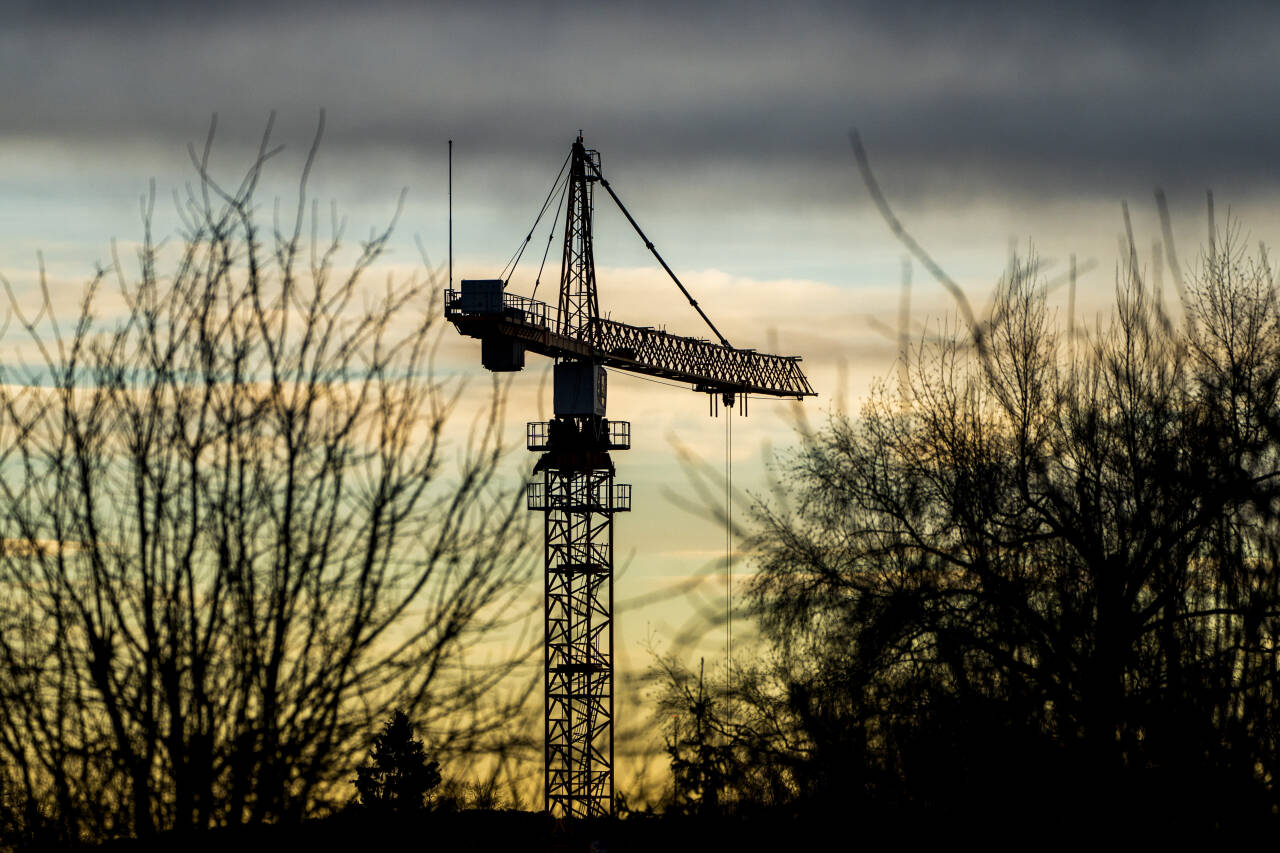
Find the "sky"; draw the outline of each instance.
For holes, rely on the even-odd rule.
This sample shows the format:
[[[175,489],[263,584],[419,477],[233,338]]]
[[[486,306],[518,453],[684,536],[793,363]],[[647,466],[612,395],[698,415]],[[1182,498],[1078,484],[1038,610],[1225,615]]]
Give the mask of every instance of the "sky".
[[[1152,192],[1167,191],[1179,256],[1190,271],[1206,238],[1206,190],[1213,189],[1219,225],[1230,215],[1251,243],[1276,239],[1280,136],[1280,10],[1266,4],[987,2],[594,3],[38,2],[0,2],[0,271],[22,297],[35,287],[36,251],[42,251],[56,301],[70,309],[96,263],[109,263],[112,238],[127,251],[140,236],[139,199],[156,182],[158,232],[177,229],[170,196],[193,178],[187,145],[202,145],[216,114],[213,170],[230,178],[246,169],[273,113],[272,139],[286,146],[268,173],[264,194],[294,200],[302,161],[324,110],[324,134],[309,193],[337,205],[357,236],[385,223],[408,190],[384,271],[400,276],[422,268],[418,240],[435,266],[447,259],[447,141],[452,139],[455,277],[494,277],[524,236],[577,132],[602,153],[604,172],[659,249],[734,344],[801,356],[819,396],[803,405],[813,423],[841,405],[854,411],[877,379],[893,376],[905,252],[880,217],[854,164],[849,134],[857,129],[888,202],[917,240],[979,305],[1015,250],[1036,252],[1053,276],[1075,255],[1083,269],[1077,308],[1085,318],[1104,312],[1112,297],[1126,201],[1144,264],[1161,234]],[[620,655],[632,669],[646,666],[652,647],[670,646],[694,612],[687,602],[627,605],[710,566],[725,550],[723,527],[687,509],[698,502],[678,448],[723,472],[727,420],[708,418],[705,397],[616,374],[611,381],[610,416],[633,421],[634,450],[618,454],[619,480],[634,483],[635,511],[618,521]],[[602,310],[619,320],[705,336],[698,319],[603,197],[597,204],[596,255]],[[762,399],[731,426],[738,518],[768,489],[766,458],[796,443],[794,407]],[[512,385],[511,437],[546,410],[544,365],[536,357]],[[909,328],[915,337],[953,308],[941,286],[913,265]],[[452,335],[441,350],[444,365],[479,391],[487,388],[475,342]],[[528,296],[546,235],[545,220],[510,287]],[[534,457],[520,450],[509,461],[512,481],[528,475]],[[706,601],[714,609],[718,586],[711,572]],[[714,655],[718,633],[698,648]]]

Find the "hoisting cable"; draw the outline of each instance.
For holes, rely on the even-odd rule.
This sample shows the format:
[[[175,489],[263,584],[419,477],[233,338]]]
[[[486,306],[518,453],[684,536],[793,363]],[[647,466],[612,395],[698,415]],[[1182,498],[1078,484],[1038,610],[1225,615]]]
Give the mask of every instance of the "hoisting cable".
[[[513,256],[504,267],[499,277],[504,281],[509,281],[522,255],[532,238],[534,232],[557,190],[572,156],[571,151],[562,166],[526,237],[522,242]]]
[[[569,181],[565,180],[562,185],[560,195],[556,205],[556,213],[553,217],[543,257],[541,261],[532,294],[530,298],[535,299],[547,258],[556,233],[559,211],[564,208],[564,199],[569,187]]]
[[[661,256],[624,205],[609,183],[603,176],[600,170],[589,157],[586,161],[625,217],[663,268],[685,296],[690,304],[697,312],[720,341],[723,346],[730,349],[734,348],[720,332],[680,280]]]
[[[732,656],[733,594],[732,514],[732,410],[727,408],[725,420],[726,425],[725,440],[725,537],[726,571],[725,591],[726,609],[726,632],[725,643],[726,665],[726,721],[731,723],[732,692]]]

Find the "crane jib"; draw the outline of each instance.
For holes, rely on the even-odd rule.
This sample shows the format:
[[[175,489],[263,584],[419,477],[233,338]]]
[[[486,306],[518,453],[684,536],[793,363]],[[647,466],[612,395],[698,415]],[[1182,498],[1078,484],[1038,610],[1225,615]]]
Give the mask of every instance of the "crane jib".
[[[800,358],[725,347],[709,341],[671,334],[661,330],[597,318],[571,336],[561,332],[556,309],[551,305],[499,290],[500,303],[490,291],[483,300],[454,289],[445,292],[445,316],[462,334],[492,342],[505,350],[517,348],[551,357],[585,359],[623,370],[691,384],[696,391],[719,393],[740,393],[799,398],[816,394],[799,366]],[[524,365],[522,356],[509,367],[496,369],[518,370]]]

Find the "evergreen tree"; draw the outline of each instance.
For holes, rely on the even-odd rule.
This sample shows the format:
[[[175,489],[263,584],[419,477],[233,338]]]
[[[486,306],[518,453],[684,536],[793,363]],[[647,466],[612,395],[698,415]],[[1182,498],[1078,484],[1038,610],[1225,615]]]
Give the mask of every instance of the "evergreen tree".
[[[666,741],[666,750],[671,762],[673,781],[673,808],[685,813],[707,815],[717,814],[723,806],[722,799],[730,779],[736,779],[741,775],[720,707],[706,686],[703,667],[701,663],[695,687],[689,674],[669,668],[670,692],[662,700],[663,710],[676,712],[671,735]],[[678,725],[681,713],[686,718],[684,725]]]
[[[417,811],[423,808],[425,795],[441,782],[438,761],[428,761],[423,742],[415,738],[412,726],[406,714],[401,709],[396,709],[375,740],[369,760],[357,769],[357,777],[354,784],[359,794],[359,803],[366,808],[401,813]]]

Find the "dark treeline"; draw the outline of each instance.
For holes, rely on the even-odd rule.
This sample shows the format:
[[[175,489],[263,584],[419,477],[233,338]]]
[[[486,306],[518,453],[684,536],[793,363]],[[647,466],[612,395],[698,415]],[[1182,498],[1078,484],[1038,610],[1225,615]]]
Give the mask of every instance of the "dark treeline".
[[[1280,305],[1267,256],[1245,257],[1234,233],[1220,236],[1185,293],[1182,316],[1172,320],[1132,263],[1122,275],[1113,320],[1072,338],[1063,334],[1034,263],[1012,265],[982,323],[916,346],[906,389],[878,392],[856,418],[836,413],[786,460],[775,496],[757,506],[751,603],[767,652],[737,672],[728,696],[686,670],[670,666],[665,707],[682,721],[670,741],[678,805],[692,814],[771,808],[799,814],[873,814],[866,826],[882,826],[887,809],[1000,825],[1009,820],[1035,821],[1041,830],[1113,818],[1167,828],[1235,825],[1276,814],[1280,703]]]

